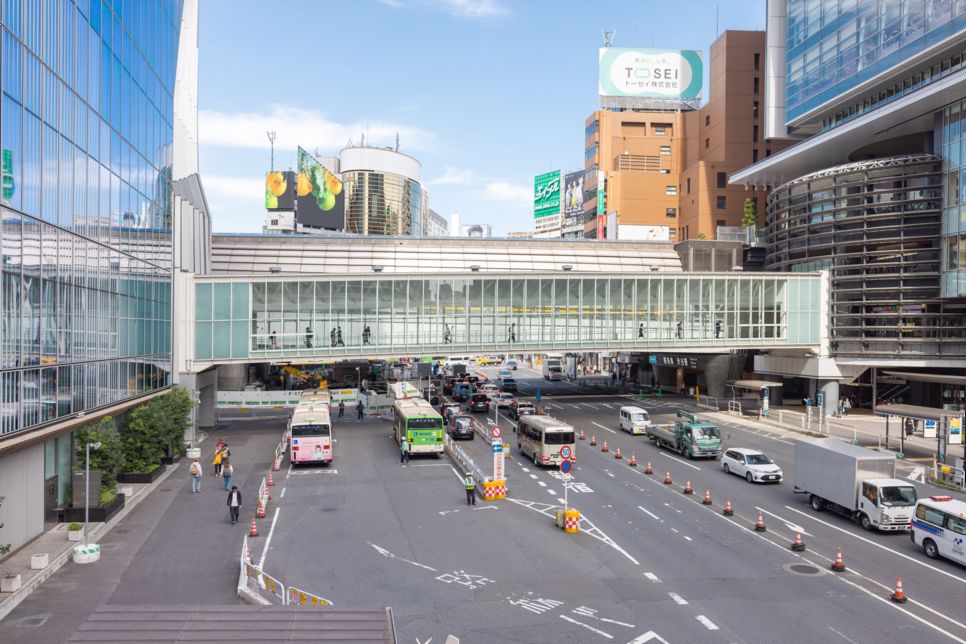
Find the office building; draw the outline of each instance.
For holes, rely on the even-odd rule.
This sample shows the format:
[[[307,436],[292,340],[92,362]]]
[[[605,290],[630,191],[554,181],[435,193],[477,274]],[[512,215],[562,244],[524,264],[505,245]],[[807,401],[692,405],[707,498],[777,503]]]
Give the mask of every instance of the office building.
[[[0,146],[2,153],[2,323],[2,408],[0,412],[0,489],[5,500],[0,512],[4,542],[18,547],[43,531],[65,499],[75,458],[74,430],[107,416],[116,417],[179,380],[171,361],[180,349],[172,333],[179,286],[171,275],[207,271],[210,223],[197,170],[197,128],[198,0],[146,0],[138,3],[4,3],[0,9],[0,36],[3,50]]]
[[[428,207],[428,190],[424,188],[427,199],[425,208],[426,216],[426,221],[424,229],[424,235],[431,237],[445,237],[449,236],[448,223],[443,217]]]
[[[424,207],[428,209],[428,202],[424,205],[423,190],[420,179],[421,165],[416,159],[387,148],[352,147],[341,150],[340,159],[343,187],[345,194],[345,231],[352,234],[367,235],[407,235],[420,236],[424,234]]]
[[[766,63],[768,77],[785,88],[783,93],[769,92],[764,106],[766,136],[803,138],[797,144],[730,175],[734,186],[774,188],[767,201],[766,268],[778,271],[828,270],[831,274],[830,357],[788,360],[763,356],[755,362],[759,372],[785,378],[804,374],[835,399],[839,390],[857,392],[866,400],[896,397],[931,406],[963,403],[962,365],[966,352],[966,287],[963,250],[966,237],[962,185],[964,161],[961,123],[966,92],[966,4],[950,2],[900,3],[880,1],[841,1],[769,0]]]

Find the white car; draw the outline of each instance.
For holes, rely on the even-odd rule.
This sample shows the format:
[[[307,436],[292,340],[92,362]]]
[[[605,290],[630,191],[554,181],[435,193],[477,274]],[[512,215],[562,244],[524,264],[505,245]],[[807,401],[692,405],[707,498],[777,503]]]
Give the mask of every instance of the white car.
[[[498,386],[494,384],[490,383],[482,386],[480,391],[488,396],[492,401],[494,397],[500,394],[500,390]]]
[[[642,434],[646,433],[647,429],[652,423],[646,410],[635,406],[621,407],[619,414],[620,420],[620,429],[628,432],[632,434]]]
[[[749,483],[758,482],[769,482],[780,483],[783,477],[781,469],[765,454],[756,450],[744,448],[732,448],[725,451],[721,458],[723,471],[727,473],[733,473],[740,476],[744,476]]]
[[[509,407],[512,403],[516,401],[515,396],[509,393],[500,393],[495,399],[497,406],[501,408],[504,407]]]

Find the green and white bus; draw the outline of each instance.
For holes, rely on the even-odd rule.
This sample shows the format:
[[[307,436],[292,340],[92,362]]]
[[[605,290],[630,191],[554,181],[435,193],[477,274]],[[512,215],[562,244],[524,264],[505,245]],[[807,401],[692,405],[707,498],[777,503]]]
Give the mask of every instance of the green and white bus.
[[[394,437],[400,446],[404,436],[409,441],[410,453],[434,453],[438,457],[443,453],[444,449],[443,419],[439,412],[427,401],[421,398],[407,398],[394,401]]]

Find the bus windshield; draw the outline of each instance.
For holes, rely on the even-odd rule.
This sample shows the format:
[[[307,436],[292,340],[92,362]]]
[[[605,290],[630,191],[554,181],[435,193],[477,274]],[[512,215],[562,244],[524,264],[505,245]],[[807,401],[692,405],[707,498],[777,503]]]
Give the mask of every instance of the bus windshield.
[[[330,435],[330,427],[327,425],[300,425],[292,427],[292,437],[296,438],[305,437],[325,437]]]
[[[882,505],[886,507],[906,507],[915,505],[917,498],[916,488],[909,486],[907,487],[885,487],[881,489],[881,495],[880,500]]]
[[[412,418],[408,420],[408,429],[442,429],[442,420],[438,418]]]
[[[571,444],[575,442],[575,432],[571,431],[563,431],[561,432],[545,432],[545,444],[550,445],[560,445]]]

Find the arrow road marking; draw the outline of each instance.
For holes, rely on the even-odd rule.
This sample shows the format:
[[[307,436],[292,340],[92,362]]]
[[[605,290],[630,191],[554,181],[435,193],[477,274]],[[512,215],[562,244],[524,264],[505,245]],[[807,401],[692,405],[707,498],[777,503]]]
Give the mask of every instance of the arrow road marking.
[[[654,631],[650,631],[636,638],[627,644],[645,644],[651,640],[655,640],[663,644],[669,644],[669,642],[658,635]]]
[[[374,544],[368,543],[378,552],[384,556],[393,559],[397,559],[406,563],[425,569],[436,572],[437,570],[428,566],[423,565],[416,562],[410,561],[397,556],[382,548]]]
[[[811,536],[806,532],[804,528],[793,523],[788,520],[781,517],[760,507],[755,506],[755,509],[757,509],[763,513],[768,514],[777,518],[783,522],[791,531],[796,532],[801,532],[802,535]]]

